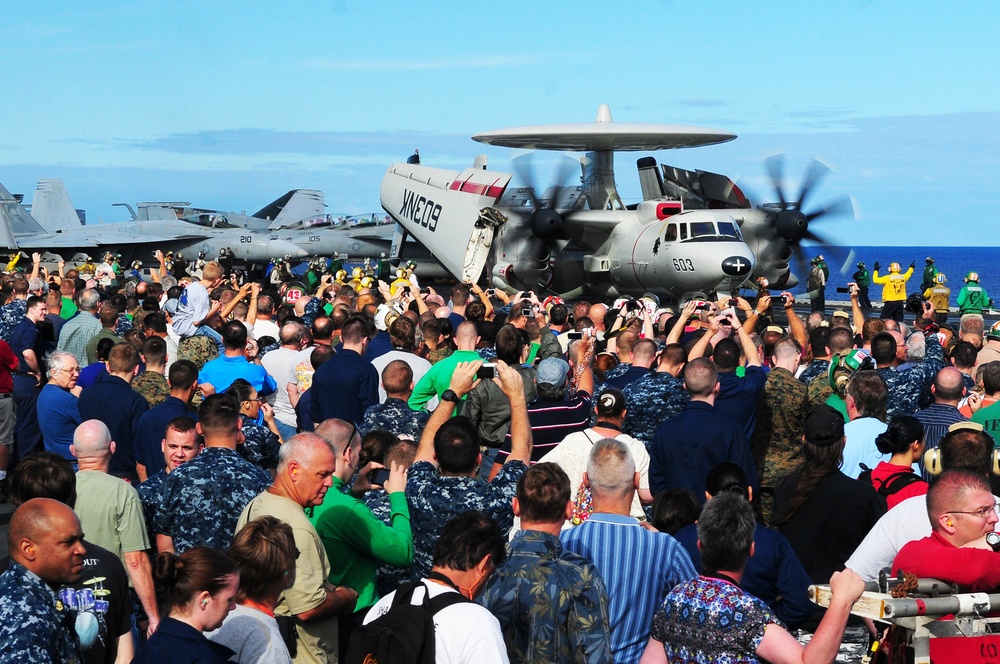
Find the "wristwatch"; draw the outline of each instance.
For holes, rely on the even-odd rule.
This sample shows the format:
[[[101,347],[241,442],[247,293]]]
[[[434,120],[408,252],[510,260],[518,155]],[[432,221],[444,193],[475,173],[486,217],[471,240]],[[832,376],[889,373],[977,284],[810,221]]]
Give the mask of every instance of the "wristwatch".
[[[457,394],[457,393],[450,389],[446,389],[442,394],[440,398],[443,401],[448,401],[457,404],[462,400]]]
[[[985,536],[985,540],[987,544],[991,547],[994,552],[1000,552],[1000,533],[996,532],[990,532]]]

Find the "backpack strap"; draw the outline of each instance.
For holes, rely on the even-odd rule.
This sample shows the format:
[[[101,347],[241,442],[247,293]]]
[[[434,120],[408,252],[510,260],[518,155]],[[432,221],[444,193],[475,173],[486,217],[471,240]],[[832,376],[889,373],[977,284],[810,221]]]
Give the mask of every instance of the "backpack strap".
[[[878,492],[884,496],[888,496],[894,494],[899,491],[916,482],[921,481],[922,478],[912,471],[908,469],[909,470],[896,472],[889,476],[882,482]]]
[[[439,581],[457,591],[453,593],[446,593],[431,598],[429,592],[427,593],[429,608],[433,614],[455,604],[472,602],[461,593],[459,587],[448,577],[440,573],[432,571],[428,575],[428,579]]]

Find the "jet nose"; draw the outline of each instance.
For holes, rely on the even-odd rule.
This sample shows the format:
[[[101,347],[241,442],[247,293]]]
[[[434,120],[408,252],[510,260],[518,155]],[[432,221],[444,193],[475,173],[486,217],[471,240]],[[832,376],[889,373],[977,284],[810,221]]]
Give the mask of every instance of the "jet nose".
[[[289,256],[293,258],[302,258],[308,256],[308,252],[297,245],[291,242],[284,240],[272,240],[268,245],[269,252],[276,256]]]

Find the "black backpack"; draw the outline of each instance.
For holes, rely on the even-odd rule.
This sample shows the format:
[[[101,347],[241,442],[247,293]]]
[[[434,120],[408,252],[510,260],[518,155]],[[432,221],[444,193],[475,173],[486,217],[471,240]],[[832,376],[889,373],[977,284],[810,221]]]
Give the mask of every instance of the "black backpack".
[[[345,664],[435,664],[435,642],[433,616],[439,611],[449,606],[470,601],[458,592],[448,592],[431,598],[424,583],[418,581],[405,584],[398,588],[388,611],[368,624],[357,627],[352,633],[346,655],[340,660]],[[417,587],[423,590],[423,601],[418,604],[410,603]]]
[[[922,478],[910,469],[896,472],[890,475],[877,486],[872,479],[872,470],[868,468],[864,464],[860,464],[863,470],[859,475],[857,479],[865,482],[873,486],[884,502],[887,502],[887,498],[916,482],[922,481]]]

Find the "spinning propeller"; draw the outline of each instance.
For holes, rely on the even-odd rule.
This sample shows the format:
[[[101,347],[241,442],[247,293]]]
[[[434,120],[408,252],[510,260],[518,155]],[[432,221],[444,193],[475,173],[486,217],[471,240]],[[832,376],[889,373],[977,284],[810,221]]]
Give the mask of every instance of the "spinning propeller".
[[[808,271],[801,241],[808,239],[818,244],[840,264],[846,259],[839,250],[831,248],[827,240],[809,227],[812,223],[823,218],[843,214],[853,214],[854,207],[849,197],[839,198],[810,212],[805,211],[806,202],[815,187],[831,170],[819,160],[813,160],[808,169],[797,196],[791,200],[787,195],[783,182],[784,158],[781,154],[765,159],[765,166],[779,201],[778,203],[766,204],[760,207],[770,213],[775,235],[781,246],[777,248],[782,261],[795,256],[797,273],[800,277],[808,276]]]
[[[528,216],[530,229],[535,236],[542,240],[551,240],[561,237],[563,233],[563,218],[556,209],[559,203],[565,199],[566,193],[574,190],[579,186],[580,176],[574,177],[574,171],[579,171],[579,163],[571,159],[560,159],[553,180],[554,186],[550,188],[537,188],[533,164],[533,154],[527,154],[512,161],[516,175],[530,191],[531,211]],[[581,208],[586,201],[585,197],[581,193],[574,201],[568,212],[572,212]],[[538,199],[538,191],[550,191],[552,195],[548,200]]]

